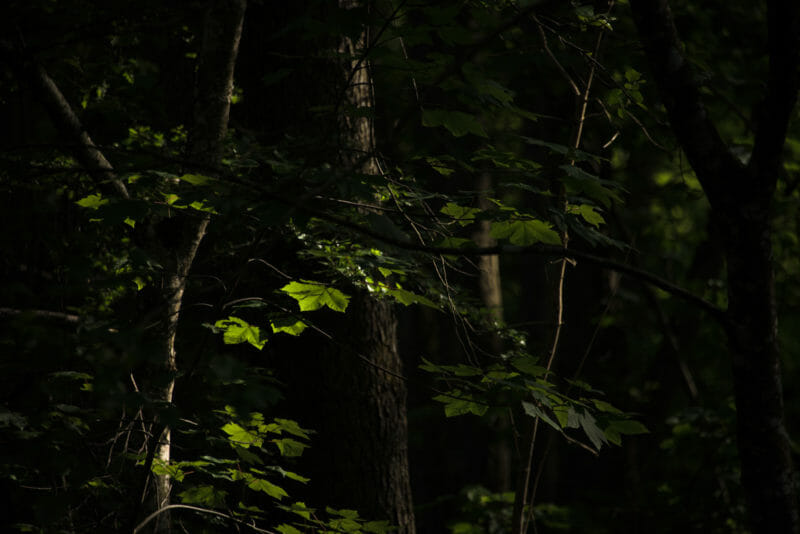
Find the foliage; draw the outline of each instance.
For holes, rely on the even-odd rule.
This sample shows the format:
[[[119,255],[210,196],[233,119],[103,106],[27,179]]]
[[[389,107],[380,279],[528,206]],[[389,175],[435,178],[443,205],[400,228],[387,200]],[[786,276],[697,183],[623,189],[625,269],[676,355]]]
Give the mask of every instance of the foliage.
[[[318,5],[274,7],[274,17],[248,19],[237,69],[235,99],[221,169],[204,169],[184,157],[191,130],[190,105],[201,21],[193,7],[153,2],[100,4],[72,1],[13,2],[7,9],[35,61],[44,65],[130,192],[130,199],[112,197],[102,179],[80,167],[21,78],[0,78],[0,110],[7,124],[0,159],[2,305],[0,309],[2,480],[10,528],[20,531],[123,531],[143,521],[134,509],[152,472],[172,477],[175,503],[204,509],[176,511],[188,530],[211,532],[256,525],[277,532],[391,532],[390,524],[354,510],[307,506],[301,495],[315,480],[303,475],[303,452],[314,445],[314,433],[287,415],[280,370],[291,366],[294,351],[314,352],[332,321],[351,318],[357,293],[400,306],[407,378],[412,388],[412,430],[422,466],[458,460],[456,450],[481,447],[451,441],[442,429],[464,424],[481,436],[509,412],[516,418],[503,437],[509,443],[527,421],[538,421],[561,439],[542,497],[532,508],[541,531],[611,532],[611,515],[658,526],[638,531],[744,531],[744,507],[738,484],[730,385],[719,329],[663,292],[640,288],[580,263],[568,268],[565,330],[554,366],[549,363],[553,334],[550,256],[516,254],[569,246],[659,273],[718,306],[727,304],[716,230],[698,181],[681,157],[663,147],[664,121],[624,7],[610,14],[579,3],[530,7],[527,2],[375,3],[375,9],[343,10]],[[715,21],[697,7],[674,3],[692,17],[687,46],[697,53],[713,115],[722,117],[724,137],[745,145],[753,136],[728,108],[757,89],[760,77],[741,72],[739,62],[764,67],[743,43],[729,41],[733,32],[713,32],[707,47],[699,44]],[[210,217],[209,229],[189,277],[177,335],[178,371],[152,372],[153,338],[165,275],[162,259],[182,245],[184,221]],[[431,490],[445,495],[449,477],[463,486],[460,509],[438,518],[438,494],[421,503],[417,516],[455,534],[508,532],[515,495],[476,486],[483,473],[452,467]],[[784,324],[797,324],[797,166],[790,163],[776,206],[775,262]],[[328,72],[337,57],[325,45],[370,26],[373,39],[358,53],[374,77],[375,109],[348,109],[341,97],[330,106]],[[374,124],[380,173],[361,172],[343,163],[339,124],[366,115]],[[477,288],[479,235],[502,248],[505,322],[485,308]],[[583,138],[575,137],[579,100],[570,88],[596,66],[600,82],[590,88],[593,116],[582,118]],[[170,427],[177,445],[169,463],[150,457],[156,420]],[[174,402],[160,401],[156,391],[177,376]],[[796,385],[787,384],[787,412],[798,416]],[[793,351],[800,343],[792,328],[782,330],[782,344]],[[727,12],[724,23],[750,35],[751,27]],[[609,41],[599,57],[592,51],[600,31]],[[793,135],[786,149],[794,155],[800,145]],[[488,176],[489,189],[475,185]]]

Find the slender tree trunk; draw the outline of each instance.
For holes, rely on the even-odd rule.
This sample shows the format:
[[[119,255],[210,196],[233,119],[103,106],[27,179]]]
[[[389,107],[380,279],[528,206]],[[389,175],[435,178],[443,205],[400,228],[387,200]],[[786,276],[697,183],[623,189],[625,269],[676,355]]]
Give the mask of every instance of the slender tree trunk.
[[[241,36],[246,0],[209,0],[205,17],[201,48],[198,56],[197,79],[194,115],[186,156],[204,173],[213,174],[219,163],[222,146],[227,130],[235,63]],[[175,384],[175,375],[178,369],[175,347],[175,338],[188,274],[209,222],[207,215],[189,213],[176,217],[172,223],[180,226],[181,242],[177,249],[164,252],[162,264],[165,268],[163,294],[165,302],[161,319],[162,330],[158,343],[160,358],[169,379],[161,394],[161,400],[167,404],[172,402]],[[167,474],[156,476],[156,510],[169,504],[172,483]],[[156,456],[161,463],[168,464],[171,456],[171,437],[169,428],[165,427],[157,446]],[[169,511],[159,516],[154,527],[156,532],[169,532]]]
[[[500,259],[498,255],[483,255],[478,257],[477,263],[479,271],[479,285],[482,302],[489,314],[489,321],[496,328],[488,334],[488,349],[493,357],[499,357],[503,349],[502,339],[497,330],[504,321],[504,315],[500,266]],[[501,492],[509,491],[512,486],[511,468],[513,460],[509,435],[510,423],[507,413],[498,413],[491,422],[491,434],[487,459],[488,479],[491,490]],[[489,197],[492,187],[492,179],[488,173],[481,173],[476,180],[476,189],[478,193],[478,207],[483,210],[491,208]],[[496,240],[490,236],[491,222],[487,220],[481,220],[474,236],[475,243],[482,247],[490,247],[497,244]]]
[[[187,154],[199,167],[212,169],[218,164],[221,145],[226,132],[233,81],[233,70],[240,37],[245,4],[245,0],[211,0],[204,27],[202,47],[199,58],[195,121]],[[150,387],[155,401],[165,406],[172,402],[177,368],[175,338],[187,276],[208,223],[208,217],[188,214],[177,217],[171,223],[180,226],[180,239],[177,246],[167,250],[157,244],[153,252],[160,257],[164,270],[161,292],[162,308],[155,346],[158,355],[153,359],[159,363],[154,376],[167,376],[166,385]],[[55,83],[39,65],[30,60],[16,62],[19,70],[28,81],[47,110],[59,133],[71,147],[77,159],[108,193],[127,198],[128,193],[123,183],[117,179],[111,164],[94,144],[75,113]],[[169,504],[171,481],[167,475],[157,475],[155,479],[155,493],[150,505],[157,509]],[[167,465],[170,460],[171,442],[170,429],[162,424],[152,427],[163,429],[155,444],[154,458]],[[159,533],[169,531],[169,513],[159,515],[152,528]],[[9,56],[15,55],[11,45],[3,41],[0,45],[0,51]]]

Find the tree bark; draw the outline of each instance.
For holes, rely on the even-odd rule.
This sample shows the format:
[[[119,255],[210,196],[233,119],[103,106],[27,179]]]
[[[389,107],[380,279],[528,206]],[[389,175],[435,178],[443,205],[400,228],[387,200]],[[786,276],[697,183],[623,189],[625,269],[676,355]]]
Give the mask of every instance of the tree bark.
[[[196,93],[194,108],[194,123],[191,128],[187,150],[188,159],[207,174],[212,174],[219,164],[222,145],[226,136],[233,85],[234,70],[242,29],[246,0],[210,0],[205,15],[201,48],[198,57]],[[162,328],[158,343],[160,359],[170,379],[161,394],[161,400],[167,404],[172,402],[178,365],[175,348],[175,338],[188,274],[210,219],[208,215],[188,213],[178,216],[173,223],[180,226],[181,241],[177,249],[163,252],[164,279],[163,294],[165,302],[160,323]],[[169,505],[172,482],[167,474],[156,476],[156,510]],[[157,446],[156,457],[165,464],[169,463],[171,455],[171,438],[169,426],[165,428]],[[169,511],[157,516],[154,526],[156,532],[170,532]]]
[[[477,258],[479,274],[479,285],[482,303],[488,312],[488,323],[494,328],[488,334],[488,349],[492,358],[499,358],[503,350],[502,338],[497,330],[504,322],[504,314],[499,255],[484,255]],[[511,471],[513,460],[512,448],[510,442],[510,422],[506,413],[498,413],[491,420],[491,434],[487,459],[488,482],[491,489],[497,492],[506,492],[512,488],[512,475]],[[476,180],[476,189],[478,193],[478,207],[483,210],[491,209],[489,195],[492,189],[492,179],[488,173],[481,173]],[[481,220],[473,237],[479,247],[491,247],[497,245],[496,240],[490,236],[491,221]]]
[[[210,0],[204,25],[202,46],[199,56],[195,119],[190,138],[187,155],[199,168],[212,169],[218,165],[222,143],[226,133],[233,82],[233,71],[240,38],[246,0]],[[166,405],[172,403],[177,367],[175,339],[186,279],[209,220],[205,215],[185,214],[174,218],[173,224],[179,225],[181,238],[176,247],[170,249],[151,243],[164,268],[160,297],[162,305],[155,344],[157,355],[154,360],[158,362],[155,377],[167,376],[166,385],[149,387],[156,403]],[[31,59],[22,59],[8,42],[1,42],[0,49],[6,60],[11,61],[33,89],[48,112],[58,132],[70,146],[75,157],[88,172],[98,180],[98,187],[111,194],[128,199],[128,191],[116,175],[112,165],[94,144],[73,109],[45,70]],[[155,511],[169,504],[171,481],[168,475],[157,475],[154,480],[155,490],[150,506]],[[169,428],[161,423],[152,427],[164,429],[156,439],[154,457],[165,464],[170,462],[171,440]],[[169,512],[159,515],[151,528],[158,533],[170,531]]]
[[[298,378],[308,388],[303,397],[308,409],[302,421],[317,432],[307,457],[312,466],[310,488],[320,504],[355,509],[365,518],[390,521],[400,534],[415,534],[408,460],[408,434],[406,408],[407,389],[397,342],[397,319],[392,303],[374,298],[362,290],[356,290],[345,315],[336,317],[327,326],[333,336]],[[345,100],[337,105],[341,112],[338,118],[339,160],[344,169],[379,176],[380,170],[374,155],[374,133],[372,121],[366,114],[351,111],[373,108],[372,81],[363,51],[368,39],[366,27],[358,39],[342,38],[338,45],[341,62],[338,73]],[[359,1],[341,0],[339,4],[342,9],[358,8]]]
[[[745,166],[733,156],[721,138],[700,99],[700,93],[683,52],[667,0],[634,0],[631,4],[638,30],[675,134],[697,175],[712,206],[712,215],[722,221],[727,265],[728,288],[727,335],[733,371],[737,418],[737,433],[742,481],[753,533],[798,533],[800,525],[788,436],[785,429],[777,331],[777,318],[771,244],[771,204],[781,165],[781,154],[790,115],[797,101],[800,9],[795,3],[770,2],[768,18],[770,69],[764,99],[756,108],[757,129],[750,162]]]

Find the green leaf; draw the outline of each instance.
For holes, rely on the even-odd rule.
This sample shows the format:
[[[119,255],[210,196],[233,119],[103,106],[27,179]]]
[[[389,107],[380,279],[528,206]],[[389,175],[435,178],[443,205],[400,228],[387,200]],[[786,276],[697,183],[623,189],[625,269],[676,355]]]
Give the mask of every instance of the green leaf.
[[[522,355],[511,360],[511,365],[521,372],[535,378],[542,376],[546,373],[546,368],[538,364],[539,360],[533,356],[529,355]]]
[[[579,214],[585,221],[598,228],[600,224],[604,224],[605,222],[604,218],[600,214],[596,212],[593,206],[585,204],[583,204],[576,206],[570,206],[570,212]]]
[[[582,193],[592,199],[600,202],[607,207],[611,205],[612,200],[622,203],[622,199],[615,189],[616,185],[591,174],[573,165],[561,165],[559,168],[567,174],[564,180],[569,189],[575,192]]]
[[[233,442],[238,446],[246,449],[252,445],[258,447],[260,447],[263,443],[263,439],[257,434],[246,429],[235,423],[226,423],[221,429],[230,436],[229,440]]]
[[[298,301],[301,312],[317,310],[325,306],[335,311],[342,312],[346,310],[350,298],[337,289],[328,287],[320,283],[304,280],[301,282],[292,282],[281,288],[281,291],[287,294]]]
[[[251,479],[246,486],[256,491],[261,491],[274,498],[280,500],[284,497],[288,497],[288,493],[282,488],[262,478],[258,478],[251,475]]]
[[[428,127],[433,127],[444,126],[454,137],[461,137],[470,133],[482,137],[487,138],[488,136],[483,127],[474,116],[463,112],[438,109],[426,110],[422,112],[422,125]]]
[[[288,524],[282,524],[276,527],[276,531],[282,534],[302,534],[301,531]]]
[[[435,242],[434,246],[438,247],[447,248],[474,248],[476,244],[472,240],[467,238],[451,237],[445,237]]]
[[[277,472],[286,478],[297,481],[303,483],[307,483],[310,479],[302,476],[293,472],[287,471],[282,468],[278,466],[269,466],[268,469]]]
[[[406,306],[413,304],[420,304],[435,309],[439,309],[437,305],[429,299],[425,297],[400,288],[388,289],[387,294],[392,297],[400,303]]]
[[[86,208],[93,209],[97,209],[101,206],[108,204],[109,200],[107,199],[103,199],[100,194],[93,194],[85,197],[75,202],[80,206]]]
[[[191,487],[184,491],[178,494],[178,496],[183,504],[199,504],[213,508],[222,507],[225,503],[226,491],[217,489],[213,486],[209,485],[203,485],[199,486]]]
[[[610,427],[621,434],[626,435],[633,435],[649,433],[649,430],[640,422],[633,420],[616,420],[611,423]]]
[[[179,180],[184,181],[190,184],[200,186],[207,185],[215,180],[212,178],[207,176],[195,174],[185,174],[181,176],[180,175]]]
[[[304,450],[308,446],[290,438],[285,438],[273,440],[271,441],[276,444],[282,456],[291,457],[298,457],[302,455]]]
[[[445,412],[446,417],[452,417],[469,413],[480,416],[486,413],[488,406],[480,403],[474,402],[471,395],[467,393],[463,393],[459,390],[453,390],[447,394],[433,397],[433,400],[440,402],[444,404]]]
[[[361,528],[364,532],[376,534],[388,534],[395,531],[396,529],[390,525],[389,521],[370,521],[362,524]]]
[[[622,415],[623,412],[606,401],[598,399],[592,399],[592,402],[597,410],[601,412]]]
[[[551,224],[546,222],[534,219],[499,221],[493,222],[491,226],[490,235],[496,239],[508,239],[512,244],[520,246],[526,246],[538,243],[543,243],[557,245],[561,245],[561,239],[557,232],[554,231]]]
[[[286,333],[293,336],[298,336],[309,326],[302,321],[289,317],[284,317],[286,318],[275,319],[271,321],[270,325],[274,333]]]
[[[443,176],[448,176],[454,173],[456,171],[441,160],[433,157],[427,157],[424,159],[428,162],[432,169]]]
[[[540,418],[542,420],[557,431],[561,432],[562,430],[558,423],[553,420],[550,416],[537,406],[535,404],[523,401],[522,403],[523,409],[528,416]]]
[[[293,513],[307,520],[311,519],[311,514],[315,512],[315,509],[307,507],[304,502],[296,502],[288,506],[279,506],[279,508],[285,511]]]
[[[578,415],[579,422],[581,427],[596,449],[600,450],[603,444],[607,444],[608,440],[604,432],[598,427],[594,417],[590,414],[584,411],[583,413]]]
[[[250,325],[246,321],[230,315],[228,319],[221,319],[214,324],[214,328],[223,332],[223,340],[225,344],[238,344],[247,342],[259,350],[263,349],[267,339],[262,338],[260,330],[258,327]]]
[[[273,423],[280,431],[284,431],[292,435],[305,439],[309,439],[312,431],[300,427],[297,422],[287,419],[275,418]]]
[[[452,202],[448,202],[445,206],[441,208],[440,212],[451,217],[461,226],[466,226],[474,222],[477,214],[481,212],[481,210],[477,208],[464,207]]]

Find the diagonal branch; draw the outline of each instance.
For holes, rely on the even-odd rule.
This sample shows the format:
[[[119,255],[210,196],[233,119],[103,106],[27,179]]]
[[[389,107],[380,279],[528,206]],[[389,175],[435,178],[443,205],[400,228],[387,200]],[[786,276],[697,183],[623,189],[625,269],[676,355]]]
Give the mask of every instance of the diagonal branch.
[[[5,40],[0,40],[0,58],[14,68],[18,74],[31,88],[40,102],[42,103],[60,134],[68,141],[70,150],[83,168],[99,181],[99,185],[109,193],[124,198],[129,197],[126,187],[117,177],[112,166],[94,143],[75,112],[58,87],[42,66],[29,57],[25,51],[17,49]]]
[[[690,65],[684,56],[671,11],[667,0],[631,0],[631,6],[640,39],[644,46],[654,77],[677,139],[696,173],[713,207],[718,208],[730,197],[729,189],[735,180],[744,181],[746,177],[743,166],[730,151],[712,122],[704,105]]]

